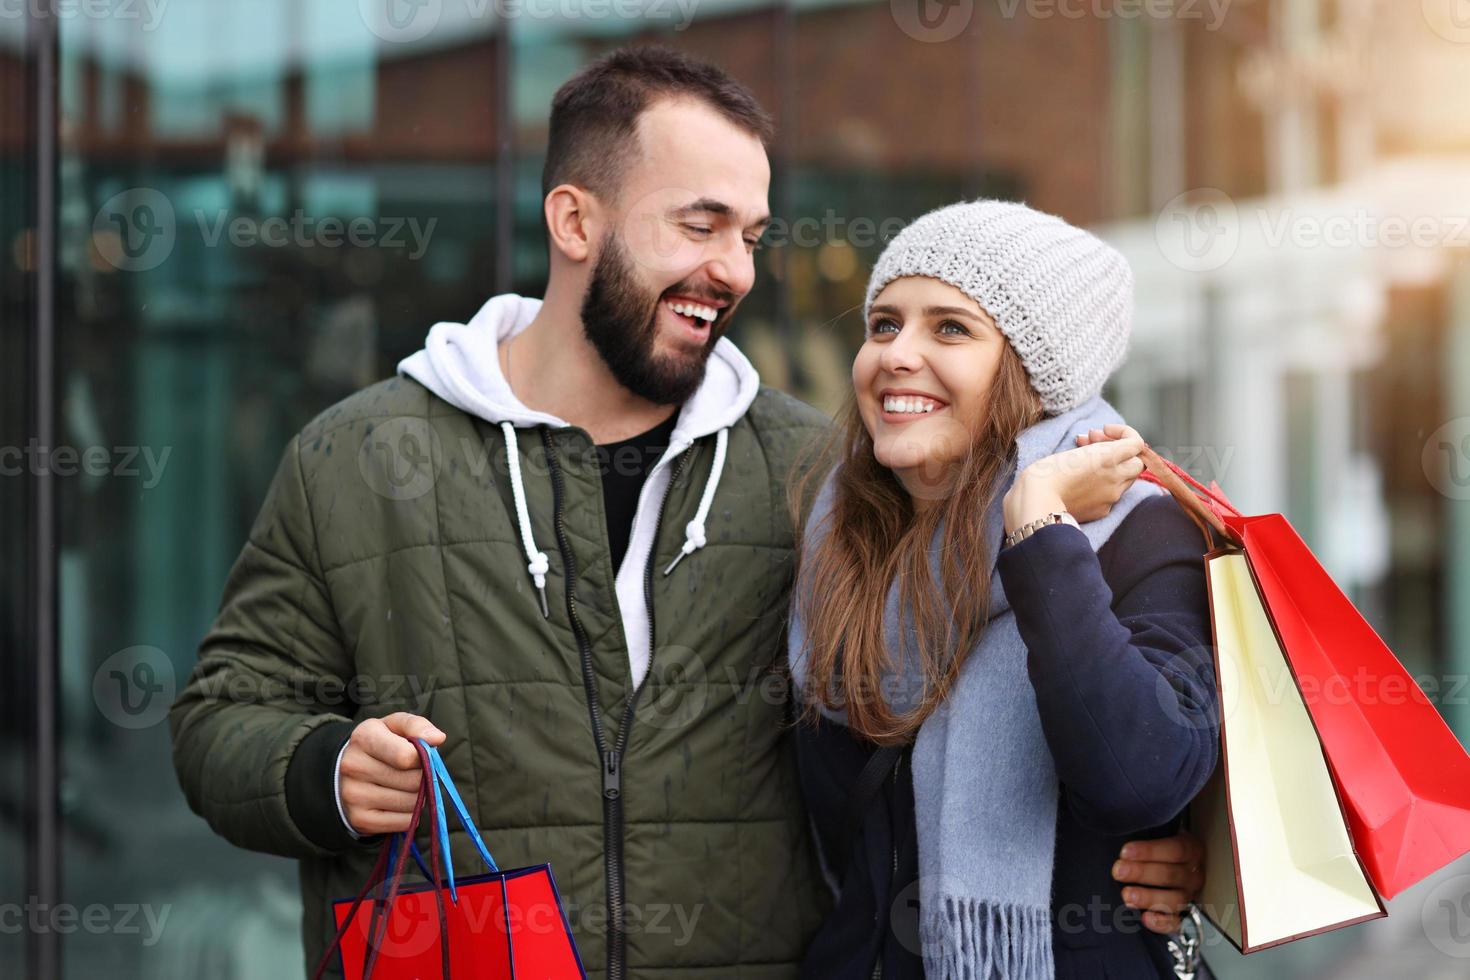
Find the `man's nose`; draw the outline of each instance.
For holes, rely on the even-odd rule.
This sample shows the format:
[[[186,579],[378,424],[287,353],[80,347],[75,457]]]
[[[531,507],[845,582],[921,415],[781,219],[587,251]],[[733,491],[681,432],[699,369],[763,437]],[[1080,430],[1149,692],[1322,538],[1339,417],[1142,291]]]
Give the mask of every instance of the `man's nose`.
[[[735,300],[742,298],[753,288],[755,275],[753,255],[746,246],[743,237],[737,233],[732,243],[726,235],[718,247],[718,251],[709,255],[707,269],[711,279],[734,295]]]

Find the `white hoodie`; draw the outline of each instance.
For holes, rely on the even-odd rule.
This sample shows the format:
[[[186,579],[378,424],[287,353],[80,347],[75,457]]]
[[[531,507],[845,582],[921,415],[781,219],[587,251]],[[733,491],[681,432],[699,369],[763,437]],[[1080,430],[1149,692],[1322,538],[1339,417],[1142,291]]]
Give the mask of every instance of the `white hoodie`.
[[[520,471],[516,429],[543,426],[566,429],[571,424],[554,416],[529,409],[515,396],[500,369],[497,344],[525,330],[541,308],[541,300],[506,293],[489,299],[467,324],[440,322],[431,328],[423,349],[399,362],[397,372],[413,378],[453,406],[500,426],[506,438],[513,494],[529,572],[538,590],[545,613],[545,576],[550,562],[534,541]],[[716,434],[715,460],[695,518],[686,527],[681,558],[705,546],[704,525],[724,468],[728,429],[745,414],[759,391],[759,376],[751,364],[727,338],[720,339],[710,354],[701,386],[680,409],[668,449],[651,470],[640,493],[625,558],[617,572],[616,591],[629,654],[634,689],[643,683],[650,661],[648,622],[642,587],[658,521],[658,511],[671,476],[669,464],[699,437]]]

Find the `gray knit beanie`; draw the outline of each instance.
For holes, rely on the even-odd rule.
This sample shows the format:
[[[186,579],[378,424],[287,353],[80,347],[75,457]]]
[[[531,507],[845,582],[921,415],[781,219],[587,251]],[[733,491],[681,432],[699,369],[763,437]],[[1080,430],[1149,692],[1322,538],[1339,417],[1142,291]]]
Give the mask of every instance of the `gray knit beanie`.
[[[1099,391],[1126,354],[1132,316],[1133,274],[1123,255],[1097,237],[1054,216],[1012,202],[979,200],[944,206],[917,219],[891,240],[872,270],[864,305],[864,321],[876,296],[890,281],[907,276],[928,276],[959,288],[992,317],[1017,353],[1049,417],[1078,406]]]

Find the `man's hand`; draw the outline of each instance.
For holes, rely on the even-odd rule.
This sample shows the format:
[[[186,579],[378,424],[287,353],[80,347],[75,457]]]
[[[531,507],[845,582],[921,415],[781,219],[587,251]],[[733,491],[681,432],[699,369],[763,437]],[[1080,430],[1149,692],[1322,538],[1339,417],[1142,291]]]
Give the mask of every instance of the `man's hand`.
[[[426,718],[406,712],[398,712],[382,718],[367,719],[355,727],[341,757],[339,788],[343,810],[352,829],[365,836],[403,831],[407,829],[416,801],[422,774],[418,753],[409,739],[420,738],[434,747],[442,744],[446,736]]]
[[[1174,836],[1153,840],[1132,841],[1126,844],[1112,870],[1113,877],[1127,886],[1123,890],[1124,902],[1131,907],[1147,910],[1142,917],[1144,925],[1153,932],[1165,934],[1177,931],[1180,925],[1180,915],[1199,894],[1204,884],[1204,847],[1201,841],[1186,830]]]

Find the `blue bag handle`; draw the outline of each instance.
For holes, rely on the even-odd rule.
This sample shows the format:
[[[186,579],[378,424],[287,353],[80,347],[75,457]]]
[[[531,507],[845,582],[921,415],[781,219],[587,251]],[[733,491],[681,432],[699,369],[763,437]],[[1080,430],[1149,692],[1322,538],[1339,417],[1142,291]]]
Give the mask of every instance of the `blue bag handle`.
[[[465,805],[437,749],[418,739],[426,750],[433,771],[429,776],[435,797],[437,820],[437,828],[451,899],[457,903],[457,890],[449,847],[447,818],[443,804],[443,791],[447,791],[449,797],[461,824],[469,835],[482,859],[490,870],[498,873],[500,869],[486,846]]]
[[[426,880],[432,881],[432,875],[424,858],[414,841],[409,840],[410,855],[413,859]],[[393,868],[396,857],[396,852],[401,839],[408,835],[399,833],[391,835],[389,839],[389,853],[388,866]]]

